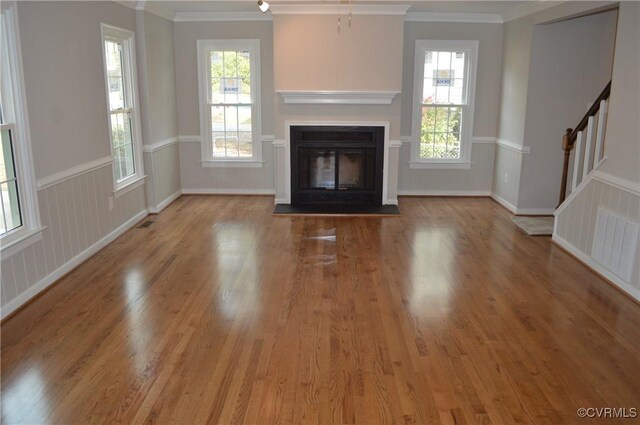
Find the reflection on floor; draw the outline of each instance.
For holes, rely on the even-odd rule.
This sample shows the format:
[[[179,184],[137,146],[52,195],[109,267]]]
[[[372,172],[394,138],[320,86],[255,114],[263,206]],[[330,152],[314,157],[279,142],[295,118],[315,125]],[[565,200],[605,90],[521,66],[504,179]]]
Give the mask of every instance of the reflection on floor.
[[[640,307],[544,238],[530,238],[516,228],[507,212],[488,199],[402,198],[400,217],[272,217],[273,197],[183,196],[156,218],[153,226],[132,229],[60,281],[52,289],[2,325],[2,423],[245,424],[307,423],[330,424],[585,424],[575,413],[579,407],[637,407],[640,390]],[[610,419],[607,423],[632,423]]]

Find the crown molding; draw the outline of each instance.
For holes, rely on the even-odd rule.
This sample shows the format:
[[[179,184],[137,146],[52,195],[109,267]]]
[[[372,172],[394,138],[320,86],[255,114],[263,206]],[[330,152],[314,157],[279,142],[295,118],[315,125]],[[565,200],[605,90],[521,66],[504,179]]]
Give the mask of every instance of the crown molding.
[[[533,2],[520,5],[513,8],[502,13],[502,18],[503,22],[507,22],[521,18],[562,4],[567,2],[564,1],[540,0],[540,1]]]
[[[354,15],[399,15],[404,16],[409,8],[409,5],[356,5],[320,4],[316,5],[300,4],[272,4],[270,10],[273,15],[283,15],[287,14],[302,15],[342,15],[350,13]]]
[[[273,21],[271,14],[265,13],[257,11],[259,12],[177,12],[173,20],[176,22],[202,22],[225,21]]]
[[[497,24],[503,23],[502,15],[498,14],[470,13],[452,13],[408,12],[405,17],[405,21],[410,22],[435,22],[458,23],[474,23]]]

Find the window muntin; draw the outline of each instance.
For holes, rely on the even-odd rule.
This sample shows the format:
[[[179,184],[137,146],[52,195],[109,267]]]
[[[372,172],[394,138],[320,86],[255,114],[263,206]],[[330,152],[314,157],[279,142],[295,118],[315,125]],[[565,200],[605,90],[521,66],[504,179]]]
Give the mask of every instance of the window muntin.
[[[139,133],[137,127],[136,93],[135,76],[135,65],[133,47],[133,33],[103,24],[103,45],[106,89],[109,117],[109,132],[112,152],[115,187],[119,189],[141,178],[142,167],[141,160]]]
[[[420,41],[416,43],[416,71],[414,101],[414,128],[413,133],[417,140],[412,149],[412,162],[463,162],[469,160],[470,140],[472,135],[473,109],[472,101],[475,78],[475,66],[477,42],[473,41]]]
[[[259,140],[260,135],[259,56],[259,40],[198,40],[201,89],[205,91],[204,98],[201,93],[201,116],[203,120],[202,129],[203,157],[204,161],[259,161],[261,156]]]

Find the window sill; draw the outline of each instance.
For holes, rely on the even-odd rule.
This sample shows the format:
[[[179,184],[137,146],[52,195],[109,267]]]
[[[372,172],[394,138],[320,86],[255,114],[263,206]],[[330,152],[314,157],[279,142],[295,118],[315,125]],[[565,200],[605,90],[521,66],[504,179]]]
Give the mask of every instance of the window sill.
[[[145,183],[146,175],[134,177],[126,181],[121,185],[114,190],[114,195],[115,199],[117,199],[137,188],[141,186]]]
[[[201,160],[202,167],[211,168],[262,168],[265,161],[254,160]]]
[[[443,162],[445,161],[440,162],[432,161],[433,162],[421,161],[412,161],[408,164],[410,169],[470,169],[472,164],[471,162]]]
[[[23,229],[16,233],[8,237],[12,238],[7,242],[3,240],[0,241],[1,246],[0,253],[3,259],[10,257],[42,239],[42,234],[46,227],[41,227],[34,229]]]

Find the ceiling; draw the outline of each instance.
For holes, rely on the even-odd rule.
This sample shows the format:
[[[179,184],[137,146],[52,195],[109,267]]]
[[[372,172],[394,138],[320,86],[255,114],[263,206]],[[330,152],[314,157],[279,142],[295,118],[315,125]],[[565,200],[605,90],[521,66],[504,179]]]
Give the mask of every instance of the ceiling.
[[[435,1],[425,0],[420,1],[388,0],[353,0],[352,4],[361,6],[372,5],[402,5],[409,6],[408,14],[425,14],[432,15],[444,14],[457,16],[468,15],[492,17],[494,21],[503,22],[563,3],[563,1],[535,0],[525,1],[506,1],[464,0]],[[136,9],[145,9],[172,19],[181,15],[213,14],[218,13],[230,14],[241,13],[259,13],[255,0],[148,0],[128,1],[119,1],[124,4],[128,3]],[[301,6],[315,6],[319,5],[330,6],[340,5],[345,8],[349,7],[349,0],[266,0],[272,5]]]

